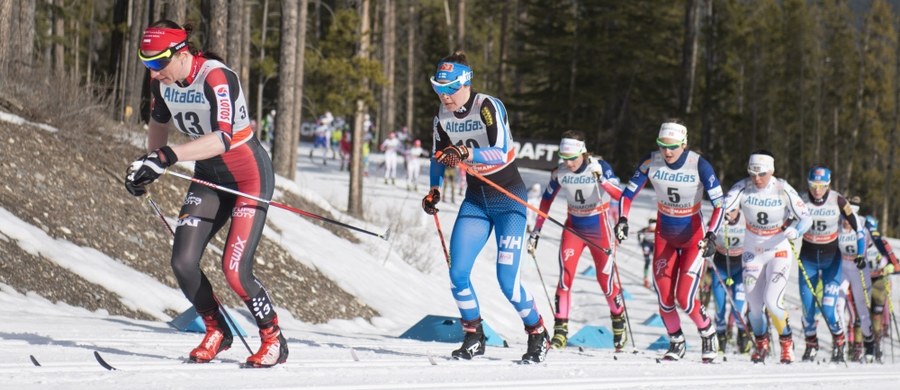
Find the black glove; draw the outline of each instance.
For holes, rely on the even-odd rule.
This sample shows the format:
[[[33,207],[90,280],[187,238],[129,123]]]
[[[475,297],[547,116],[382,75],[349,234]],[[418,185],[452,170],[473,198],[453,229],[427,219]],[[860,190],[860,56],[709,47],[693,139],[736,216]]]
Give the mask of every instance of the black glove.
[[[703,239],[698,243],[698,247],[702,252],[702,257],[707,258],[713,256],[715,253],[715,245],[716,235],[712,232],[707,232],[704,239]]]
[[[436,207],[439,202],[441,198],[439,190],[436,188],[432,188],[427,195],[423,198],[422,203],[423,210],[430,215],[434,215],[439,211]]]
[[[865,268],[866,266],[866,260],[865,256],[861,255],[860,255],[855,258],[855,263],[857,268],[861,270]]]
[[[623,242],[628,236],[628,225],[627,218],[623,217],[620,217],[617,223],[614,228],[615,237],[619,243]]]
[[[462,161],[466,160],[469,155],[468,149],[464,146],[451,145],[442,149],[441,154],[437,157],[437,161],[448,167],[454,167]]]
[[[540,238],[540,231],[535,230],[531,232],[528,242],[528,252],[532,255],[534,255]]]
[[[146,191],[145,186],[156,180],[166,169],[177,161],[177,157],[170,147],[165,146],[147,154],[135,160],[128,169],[125,181],[125,185],[128,192],[135,196],[142,196]]]

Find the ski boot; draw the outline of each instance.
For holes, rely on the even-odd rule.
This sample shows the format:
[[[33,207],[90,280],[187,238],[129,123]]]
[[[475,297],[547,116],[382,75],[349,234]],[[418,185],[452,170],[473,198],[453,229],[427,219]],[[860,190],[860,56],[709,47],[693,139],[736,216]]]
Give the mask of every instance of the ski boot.
[[[725,355],[726,352],[726,346],[728,341],[728,337],[726,333],[722,332],[724,333],[717,333],[718,345],[718,351]]]
[[[875,362],[880,364],[884,364],[883,355],[881,348],[881,343],[882,337],[876,334],[875,339],[873,343],[874,357]]]
[[[676,361],[681,359],[684,357],[686,350],[685,339],[683,333],[679,331],[674,334],[670,334],[670,344],[667,352],[663,355],[662,359],[665,360]]]
[[[555,349],[561,349],[566,347],[568,338],[567,337],[568,324],[568,320],[556,319],[554,327],[554,333],[553,337],[551,341],[551,347]]]
[[[819,347],[817,338],[816,334],[811,336],[806,336],[805,340],[806,346],[802,359],[803,362],[814,362],[816,358]]]
[[[851,342],[849,348],[849,361],[854,362],[860,362],[862,358],[863,347],[861,342]]]
[[[543,325],[543,320],[539,319],[538,323],[532,326],[527,326],[525,329],[528,334],[527,348],[526,353],[522,355],[521,362],[524,363],[539,363],[544,361],[547,353],[550,348],[550,342],[549,335],[546,329]]]
[[[459,349],[452,351],[451,356],[455,359],[461,359],[470,360],[476,356],[483,355],[485,351],[486,336],[484,334],[481,317],[471,321],[462,321],[462,324],[465,336],[462,345]]]
[[[875,360],[875,339],[874,335],[865,338],[863,343],[864,349],[864,359],[865,363],[873,363]]]
[[[764,363],[765,360],[769,352],[769,336],[767,332],[766,334],[760,335],[755,336],[755,348],[751,356],[751,361],[754,363]]]
[[[740,354],[745,354],[749,353],[753,346],[753,344],[751,341],[751,337],[748,336],[746,330],[739,330],[737,337],[737,349]]]
[[[715,328],[711,323],[706,329],[700,330],[700,334],[702,343],[701,353],[702,361],[706,363],[712,362],[718,356],[719,344]]]
[[[259,351],[246,359],[245,367],[262,368],[271,367],[277,364],[283,363],[287,360],[289,352],[287,342],[281,331],[276,317],[270,326],[260,328],[259,332],[261,339],[261,345]]]
[[[626,320],[624,312],[620,314],[612,316],[613,343],[614,343],[615,352],[621,352],[624,350],[627,339],[626,328]]]
[[[779,336],[779,341],[781,352],[780,362],[784,364],[789,364],[793,362],[794,358],[794,353],[793,351],[794,347],[791,334]]]
[[[222,313],[217,309],[206,314],[202,314],[201,317],[206,327],[206,334],[199,346],[193,349],[190,353],[190,361],[196,363],[205,363],[210,361],[221,352],[229,349],[232,344],[233,336]]]
[[[833,363],[845,363],[846,361],[844,356],[844,352],[845,338],[844,333],[839,335],[833,335],[833,347],[830,361]]]

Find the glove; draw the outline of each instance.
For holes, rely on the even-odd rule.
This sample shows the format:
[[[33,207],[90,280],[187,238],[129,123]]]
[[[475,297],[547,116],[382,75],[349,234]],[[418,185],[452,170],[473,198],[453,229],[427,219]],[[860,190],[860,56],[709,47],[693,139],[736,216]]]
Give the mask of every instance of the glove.
[[[422,203],[423,210],[430,215],[434,215],[439,211],[436,207],[441,198],[439,190],[436,188],[432,188],[427,195],[423,198]]]
[[[706,258],[714,255],[715,251],[715,241],[716,237],[713,232],[707,232],[704,239],[703,239],[698,243],[698,247],[702,252],[702,257]]]
[[[628,234],[628,227],[627,218],[623,217],[620,217],[617,223],[614,228],[615,237],[619,243],[623,242],[627,238]]]
[[[790,226],[786,228],[785,228],[783,232],[784,236],[788,239],[790,240],[794,240],[798,238],[799,234],[797,230],[794,227]]]
[[[528,250],[529,254],[534,255],[540,238],[540,231],[535,230],[531,232],[528,242]]]
[[[464,146],[451,145],[442,149],[440,156],[436,160],[441,163],[447,167],[455,167],[462,161],[466,160],[469,155],[468,149]]]
[[[146,191],[145,186],[155,181],[166,169],[177,161],[177,156],[168,145],[147,154],[135,160],[128,168],[125,182],[126,190],[134,196],[142,196]]]
[[[861,270],[865,268],[866,266],[866,260],[865,256],[857,256],[855,259],[855,263],[857,268]]]

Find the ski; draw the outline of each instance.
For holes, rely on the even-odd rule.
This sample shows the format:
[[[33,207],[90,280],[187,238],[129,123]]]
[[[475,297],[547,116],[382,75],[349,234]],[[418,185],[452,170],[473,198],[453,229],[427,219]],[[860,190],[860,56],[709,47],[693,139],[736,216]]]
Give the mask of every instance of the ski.
[[[117,370],[117,369],[106,362],[101,356],[98,351],[94,351],[94,356],[97,362],[104,368],[110,371],[112,371]]]
[[[41,367],[41,365],[33,355],[29,355],[30,359],[34,366],[39,367]]]

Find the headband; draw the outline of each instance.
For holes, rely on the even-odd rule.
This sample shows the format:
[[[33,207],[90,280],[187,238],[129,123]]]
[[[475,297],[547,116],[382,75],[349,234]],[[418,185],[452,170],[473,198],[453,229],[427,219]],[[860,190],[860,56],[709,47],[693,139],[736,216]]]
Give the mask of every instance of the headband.
[[[673,139],[680,143],[687,143],[687,131],[686,127],[680,124],[672,122],[666,122],[661,125],[659,132],[658,139],[668,138],[669,139]]]
[[[464,80],[463,85],[471,85],[472,71],[467,65],[453,62],[443,62],[438,65],[437,71],[434,76],[434,80],[438,82],[453,82],[461,77]]]
[[[140,52],[162,51],[186,41],[188,36],[187,31],[180,29],[157,27],[150,27],[145,30],[141,40]],[[185,44],[184,49],[188,48]]]
[[[748,166],[748,172],[757,173],[774,172],[774,158],[771,156],[763,154],[752,154],[749,159]]]
[[[574,157],[587,152],[586,150],[584,141],[574,139],[570,138],[562,138],[559,149],[559,155],[562,157]]]

